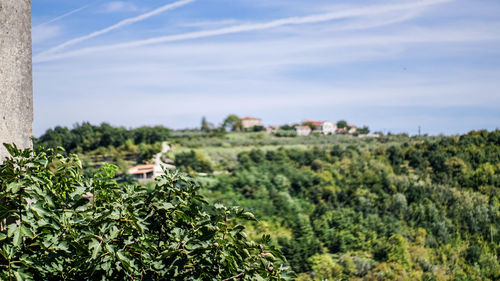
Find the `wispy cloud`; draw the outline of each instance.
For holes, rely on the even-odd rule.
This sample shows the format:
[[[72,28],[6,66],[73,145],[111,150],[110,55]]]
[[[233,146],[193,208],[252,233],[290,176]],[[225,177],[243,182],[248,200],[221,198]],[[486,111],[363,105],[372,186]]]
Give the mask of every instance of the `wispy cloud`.
[[[203,21],[180,23],[179,26],[186,27],[195,27],[199,28],[214,27],[218,27],[228,25],[233,25],[238,23],[238,20],[232,19],[223,19],[223,20]]]
[[[119,1],[115,1],[104,4],[101,11],[99,12],[107,13],[128,12],[136,12],[141,10],[134,4],[129,2]]]
[[[54,53],[68,47],[76,44],[107,33],[122,27],[136,23],[157,15],[166,11],[181,7],[197,0],[182,0],[169,4],[168,4],[151,11],[132,18],[128,18],[106,28],[90,33],[90,34],[72,39],[61,44],[37,55],[37,56],[41,56]]]
[[[455,1],[453,0],[425,0],[422,1],[398,4],[374,6],[351,9],[347,9],[342,11],[298,17],[292,17],[280,19],[262,23],[255,23],[236,25],[217,29],[193,32],[175,35],[155,37],[148,39],[116,44],[86,48],[61,54],[49,55],[62,48],[56,47],[35,57],[33,62],[43,62],[95,52],[143,46],[161,43],[203,38],[230,34],[270,29],[290,25],[298,25],[319,23],[342,19],[374,15],[400,11],[416,9],[432,5],[440,4]]]
[[[47,25],[54,22],[58,21],[69,16],[79,12],[87,8],[93,4],[100,1],[94,1],[90,3],[81,7],[70,11],[45,22],[39,24],[33,27],[33,28],[37,28],[43,26],[43,25]]]

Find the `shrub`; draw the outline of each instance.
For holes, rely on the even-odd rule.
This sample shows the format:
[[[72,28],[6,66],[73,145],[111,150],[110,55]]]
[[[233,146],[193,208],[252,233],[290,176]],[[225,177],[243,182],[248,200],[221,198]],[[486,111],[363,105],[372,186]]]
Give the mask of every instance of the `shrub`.
[[[213,171],[212,164],[202,153],[197,151],[192,150],[189,152],[175,154],[175,162],[177,166],[182,168],[188,170],[189,168],[197,172],[205,172],[209,173]]]
[[[30,150],[19,151],[16,147],[6,145],[12,156],[0,166],[0,280],[236,280],[285,280],[287,269],[281,265],[283,260],[282,254],[272,246],[268,246],[271,237],[264,235],[260,244],[247,240],[241,220],[254,220],[253,215],[238,208],[227,208],[219,204],[211,206],[198,194],[199,188],[191,179],[177,173],[170,173],[158,179],[151,185],[119,185],[113,179],[116,167],[107,165],[91,178],[82,177],[80,160],[73,154],[67,159],[59,151],[51,150],[34,152]]]
[[[278,137],[295,137],[297,136],[297,132],[293,130],[294,131],[290,130],[281,130],[281,129],[277,131],[275,135]]]

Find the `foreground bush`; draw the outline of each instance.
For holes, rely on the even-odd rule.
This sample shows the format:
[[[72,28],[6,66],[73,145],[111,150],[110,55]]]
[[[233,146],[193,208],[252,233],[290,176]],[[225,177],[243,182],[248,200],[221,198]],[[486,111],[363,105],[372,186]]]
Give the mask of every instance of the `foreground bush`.
[[[159,179],[151,186],[122,186],[113,181],[115,167],[108,165],[92,178],[84,178],[81,174],[81,165],[76,156],[65,157],[57,151],[51,150],[34,152],[29,150],[21,151],[11,146],[6,146],[12,156],[0,166],[0,280],[286,280],[286,269],[281,266],[282,256],[280,252],[268,244],[270,239],[265,235],[259,243],[247,240],[243,225],[237,223],[241,220],[254,220],[253,215],[236,208],[230,209],[218,204],[211,206],[198,194],[199,187],[190,179],[176,173],[167,175]]]

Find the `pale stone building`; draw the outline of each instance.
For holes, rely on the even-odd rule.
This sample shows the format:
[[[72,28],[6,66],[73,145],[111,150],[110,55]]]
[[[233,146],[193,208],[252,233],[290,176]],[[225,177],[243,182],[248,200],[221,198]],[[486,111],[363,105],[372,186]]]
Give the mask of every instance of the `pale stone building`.
[[[161,176],[165,174],[160,164],[151,164],[146,164],[137,166],[130,168],[127,173],[133,175],[135,179],[137,179],[139,183],[146,183],[152,181],[156,178]]]
[[[321,126],[318,127],[318,129],[322,134],[326,135],[335,134],[335,132],[337,128],[336,124],[332,122],[326,121],[322,123]]]
[[[309,126],[296,126],[295,128],[295,132],[296,130],[298,136],[307,136],[311,134],[312,130]]]
[[[244,118],[240,118],[240,119],[242,123],[242,128],[245,130],[252,128],[256,126],[262,126],[262,120],[258,118],[252,117],[242,117]]]
[[[308,120],[302,122],[303,125],[307,125],[310,124],[317,128],[313,129],[313,133],[320,133],[324,135],[326,135],[335,134],[337,127],[335,123],[328,121],[320,121]]]

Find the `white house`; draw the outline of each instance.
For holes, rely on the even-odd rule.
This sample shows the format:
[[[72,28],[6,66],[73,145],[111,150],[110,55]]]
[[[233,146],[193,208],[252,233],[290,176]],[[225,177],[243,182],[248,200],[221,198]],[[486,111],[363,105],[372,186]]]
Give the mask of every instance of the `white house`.
[[[335,123],[328,121],[320,121],[306,120],[308,121],[303,121],[302,124],[308,126],[306,125],[311,124],[315,126],[317,128],[312,132],[317,132],[322,134],[324,135],[335,134],[337,127]]]
[[[151,181],[160,176],[164,175],[164,171],[163,171],[161,166],[160,165],[152,164],[148,164],[148,163],[144,165],[139,165],[131,168],[128,170],[128,174],[130,174],[134,176],[140,183],[145,183]]]
[[[357,132],[357,127],[354,125],[349,125],[348,128],[348,132],[349,134],[353,134]]]
[[[326,121],[322,123],[322,125],[317,129],[319,130],[325,135],[335,134],[335,132],[337,128],[336,124],[332,122]]]
[[[296,130],[298,136],[306,136],[310,135],[312,131],[310,127],[308,126],[296,126],[295,128],[295,132]]]

